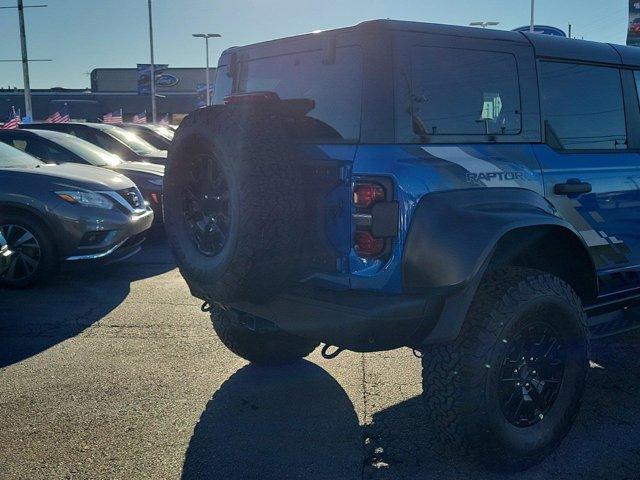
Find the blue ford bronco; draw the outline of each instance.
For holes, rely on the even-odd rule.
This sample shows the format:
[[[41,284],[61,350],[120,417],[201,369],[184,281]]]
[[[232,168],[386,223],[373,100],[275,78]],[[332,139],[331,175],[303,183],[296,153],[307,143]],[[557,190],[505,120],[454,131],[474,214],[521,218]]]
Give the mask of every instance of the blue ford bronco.
[[[422,358],[425,411],[437,434],[455,447],[494,465],[526,469],[557,447],[576,418],[589,368],[589,339],[634,327],[634,318],[624,310],[640,297],[640,49],[534,34],[396,21],[371,21],[352,27],[228,49],[220,58],[213,106],[195,111],[181,123],[170,151],[164,186],[166,232],[180,269],[194,295],[204,300],[220,340],[235,353],[256,364],[281,364],[296,361],[324,342],[323,355],[330,358],[344,349],[367,352],[410,347]]]

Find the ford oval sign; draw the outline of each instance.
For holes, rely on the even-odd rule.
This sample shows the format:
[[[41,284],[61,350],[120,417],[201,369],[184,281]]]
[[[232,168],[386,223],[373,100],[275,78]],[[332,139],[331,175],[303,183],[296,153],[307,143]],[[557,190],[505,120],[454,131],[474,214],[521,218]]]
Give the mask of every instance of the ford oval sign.
[[[179,78],[174,75],[167,73],[163,73],[156,76],[156,85],[160,87],[171,87],[175,86],[180,82]]]
[[[540,25],[535,25],[533,33],[563,37],[567,37],[566,33],[562,30],[558,28],[550,26]],[[518,32],[530,32],[530,26],[525,26],[518,28],[514,29],[513,31]]]

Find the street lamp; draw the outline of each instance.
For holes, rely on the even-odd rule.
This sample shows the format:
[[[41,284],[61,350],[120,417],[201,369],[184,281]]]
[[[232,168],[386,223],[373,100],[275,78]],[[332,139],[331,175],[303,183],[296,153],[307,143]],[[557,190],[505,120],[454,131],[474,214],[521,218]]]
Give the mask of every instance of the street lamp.
[[[530,32],[533,33],[535,32],[535,0],[531,0],[531,7],[530,26]]]
[[[152,120],[153,123],[156,123],[157,119],[156,90],[155,65],[154,54],[153,31],[152,4],[152,0],[148,0],[148,14],[149,32],[150,54],[150,88],[151,98]]]
[[[197,34],[191,34],[195,37],[200,38],[205,38],[206,60],[206,104],[208,107],[211,103],[210,94],[210,80],[209,57],[209,38],[220,38],[221,36],[220,34],[212,33],[199,33]]]
[[[488,27],[489,26],[495,26],[499,25],[500,22],[486,21],[488,22],[479,21],[477,22],[472,22],[468,25],[473,26],[480,27],[484,29]]]
[[[22,57],[21,61],[23,69],[24,96],[26,115],[32,119],[33,119],[32,101],[31,94],[29,71],[29,62],[38,61],[52,61],[50,60],[28,60],[25,26],[24,13],[24,8],[43,8],[48,6],[46,5],[31,5],[27,6],[23,5],[23,0],[17,0],[17,4],[15,7],[11,6],[2,6],[0,9],[5,9],[14,8],[18,10],[19,18],[19,22],[20,40]]]

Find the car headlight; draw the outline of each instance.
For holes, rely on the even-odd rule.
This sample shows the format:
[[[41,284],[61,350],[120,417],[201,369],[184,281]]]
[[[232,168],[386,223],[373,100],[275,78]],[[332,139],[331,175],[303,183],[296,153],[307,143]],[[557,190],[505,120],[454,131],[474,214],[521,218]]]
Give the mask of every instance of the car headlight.
[[[148,182],[149,183],[156,186],[162,187],[163,185],[163,179],[164,178],[161,177],[157,178],[149,179]]]
[[[105,196],[98,193],[87,191],[59,191],[55,192],[61,199],[69,203],[83,206],[110,209],[114,206],[114,203]]]

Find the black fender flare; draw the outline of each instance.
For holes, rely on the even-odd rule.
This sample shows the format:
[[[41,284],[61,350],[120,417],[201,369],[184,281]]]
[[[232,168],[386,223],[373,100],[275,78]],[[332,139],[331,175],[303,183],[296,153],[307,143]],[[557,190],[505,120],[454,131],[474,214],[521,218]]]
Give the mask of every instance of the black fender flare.
[[[510,232],[521,228],[541,226],[554,226],[563,229],[578,240],[590,259],[595,281],[596,271],[583,239],[571,224],[559,216],[552,205],[542,196],[534,191],[516,188],[484,188],[433,193],[423,196],[415,209],[405,246],[403,260],[403,286],[407,293],[429,292],[442,295],[446,300],[438,322],[426,338],[425,343],[437,343],[453,340],[459,332],[479,284],[490,264],[497,246],[501,239]]]

